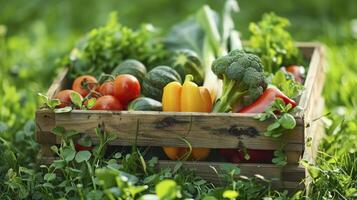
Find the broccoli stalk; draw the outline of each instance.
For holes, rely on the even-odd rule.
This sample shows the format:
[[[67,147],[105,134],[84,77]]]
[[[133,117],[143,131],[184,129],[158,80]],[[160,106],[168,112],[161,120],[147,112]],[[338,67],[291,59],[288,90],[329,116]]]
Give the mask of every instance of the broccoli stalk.
[[[251,102],[255,101],[264,91],[267,86],[261,61],[259,57],[253,54],[246,53],[241,50],[233,50],[227,55],[219,58],[214,61],[212,65],[212,70],[219,78],[223,80],[223,89],[222,96],[218,100],[213,108],[213,112],[227,112],[231,111],[232,107],[236,105],[240,100],[242,98]]]

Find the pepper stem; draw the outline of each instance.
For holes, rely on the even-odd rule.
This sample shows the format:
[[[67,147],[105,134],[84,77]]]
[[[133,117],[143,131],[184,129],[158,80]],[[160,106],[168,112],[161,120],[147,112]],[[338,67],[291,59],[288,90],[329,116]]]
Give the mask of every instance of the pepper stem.
[[[194,79],[193,75],[189,74],[188,73],[185,77],[185,81],[184,82],[188,81],[186,82],[192,82]]]

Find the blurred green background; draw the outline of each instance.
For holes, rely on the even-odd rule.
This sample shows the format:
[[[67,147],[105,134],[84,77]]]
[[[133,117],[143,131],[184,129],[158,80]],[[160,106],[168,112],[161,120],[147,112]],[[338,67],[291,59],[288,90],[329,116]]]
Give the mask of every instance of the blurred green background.
[[[111,11],[118,11],[119,22],[134,28],[145,22],[149,22],[158,27],[164,32],[174,23],[193,13],[202,5],[207,3],[215,9],[220,10],[224,4],[222,0],[171,1],[167,0],[49,0],[0,0],[0,134],[0,140],[8,141],[16,147],[16,153],[17,163],[32,165],[38,145],[34,140],[34,113],[39,104],[37,92],[45,92],[60,67],[55,61],[67,54],[81,36],[93,28],[104,24]],[[293,25],[288,29],[297,41],[319,41],[326,44],[328,65],[327,86],[324,91],[326,102],[326,112],[332,113],[326,121],[328,127],[327,131],[330,137],[323,148],[338,149],[343,146],[348,153],[352,147],[356,152],[356,144],[346,145],[341,141],[349,141],[357,138],[357,89],[357,22],[352,20],[357,19],[357,0],[297,0],[293,1],[279,0],[239,0],[241,11],[235,15],[236,28],[242,33],[243,38],[249,38],[248,25],[251,21],[259,21],[263,13],[273,11],[279,15],[287,17]],[[337,138],[336,133],[332,127],[336,127],[343,120],[348,129],[340,129],[339,142],[332,142]]]

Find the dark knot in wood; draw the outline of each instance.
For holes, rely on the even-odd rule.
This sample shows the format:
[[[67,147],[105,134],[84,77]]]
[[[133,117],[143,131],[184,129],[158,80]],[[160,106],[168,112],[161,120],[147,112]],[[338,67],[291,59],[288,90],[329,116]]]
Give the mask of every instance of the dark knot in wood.
[[[259,136],[259,134],[255,127],[238,127],[237,125],[233,125],[228,128],[213,129],[220,134],[227,134],[240,137],[243,136],[247,136],[252,138],[258,136]]]
[[[155,124],[156,122],[155,128],[160,129],[169,127],[173,126],[177,124],[185,124],[190,123],[190,121],[180,120],[179,120],[174,117],[165,117],[164,119],[156,121]]]

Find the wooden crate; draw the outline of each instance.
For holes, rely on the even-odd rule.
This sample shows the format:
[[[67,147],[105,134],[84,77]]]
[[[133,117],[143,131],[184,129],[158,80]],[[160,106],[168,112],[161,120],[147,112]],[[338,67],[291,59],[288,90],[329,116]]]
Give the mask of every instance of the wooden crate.
[[[137,146],[166,146],[187,147],[186,143],[181,138],[185,138],[193,147],[200,147],[216,149],[223,148],[237,148],[241,142],[248,148],[270,150],[277,150],[280,141],[264,136],[261,134],[271,122],[260,122],[254,118],[255,114],[231,113],[207,113],[136,111],[98,111],[76,110],[69,113],[58,114],[48,109],[38,109],[36,113],[36,139],[43,147],[43,152],[47,151],[49,146],[60,143],[59,139],[50,130],[58,125],[67,129],[89,134],[96,142],[94,131],[98,124],[104,123],[106,131],[117,133],[118,139],[109,145],[127,146],[133,144],[137,134]],[[311,162],[315,159],[318,143],[323,136],[323,128],[321,122],[314,120],[322,115],[324,103],[321,96],[324,80],[325,63],[323,46],[316,43],[298,43],[305,58],[309,60],[309,66],[305,83],[305,89],[301,97],[299,104],[304,111],[295,116],[298,125],[283,139],[288,143],[285,148],[288,158],[288,166],[282,167],[271,164],[237,164],[241,169],[242,175],[251,176],[258,174],[268,178],[275,178],[273,185],[279,188],[293,189],[304,185],[300,184],[307,174],[303,168],[297,163],[302,156]],[[196,169],[198,174],[211,181],[217,181],[217,177],[210,166],[218,167],[224,163],[218,162],[185,162],[184,167]],[[53,83],[48,91],[47,96],[52,97],[59,91],[66,88],[68,84],[66,77],[68,70],[64,70]],[[160,167],[174,166],[175,161],[160,161]],[[308,139],[312,145],[305,145]]]

